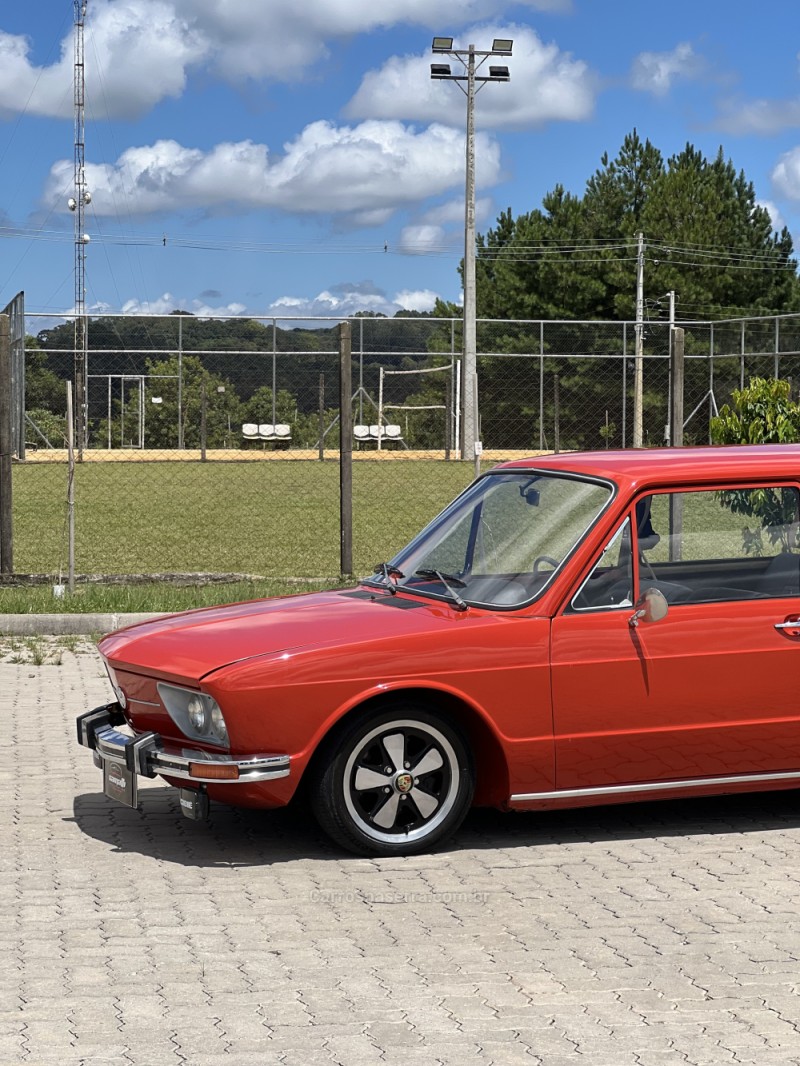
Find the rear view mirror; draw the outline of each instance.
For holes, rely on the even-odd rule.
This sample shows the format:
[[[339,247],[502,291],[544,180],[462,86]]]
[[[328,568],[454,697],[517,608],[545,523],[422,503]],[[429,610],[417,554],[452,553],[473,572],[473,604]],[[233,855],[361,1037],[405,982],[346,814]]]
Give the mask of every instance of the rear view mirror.
[[[636,628],[641,620],[647,623],[659,621],[664,618],[668,612],[668,604],[666,598],[658,589],[653,587],[645,590],[637,601],[634,613],[629,620],[629,624],[632,628]]]

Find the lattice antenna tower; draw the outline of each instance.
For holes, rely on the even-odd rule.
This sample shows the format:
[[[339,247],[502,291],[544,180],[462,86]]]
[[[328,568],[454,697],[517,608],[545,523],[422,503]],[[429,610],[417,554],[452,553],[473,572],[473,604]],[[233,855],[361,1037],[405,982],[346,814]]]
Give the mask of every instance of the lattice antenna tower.
[[[87,418],[87,363],[88,335],[85,308],[86,272],[86,247],[90,239],[85,231],[85,208],[91,201],[91,195],[86,185],[85,168],[85,94],[84,27],[88,0],[73,0],[74,10],[74,195],[68,200],[68,206],[75,214],[74,245],[75,310],[74,367],[76,439],[79,460],[83,458],[83,450],[86,444]]]

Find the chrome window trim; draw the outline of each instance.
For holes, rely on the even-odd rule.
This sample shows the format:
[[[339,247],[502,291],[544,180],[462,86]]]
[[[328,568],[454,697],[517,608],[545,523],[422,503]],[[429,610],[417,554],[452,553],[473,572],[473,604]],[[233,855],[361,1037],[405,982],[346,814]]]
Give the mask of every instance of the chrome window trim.
[[[607,489],[609,493],[608,498],[590,523],[582,532],[556,568],[548,574],[547,580],[535,594],[516,604],[504,605],[464,597],[467,606],[499,613],[521,610],[533,604],[551,589],[556,578],[561,575],[566,565],[578,551],[592,530],[613,505],[619,493],[619,485],[606,476],[536,466],[514,467],[498,466],[482,474],[469,485],[438,515],[429,523],[396,555],[389,561],[389,565],[397,565],[401,555],[409,553],[417,542],[437,525],[442,523],[463,497],[479,483],[488,479],[511,475],[548,477],[555,480],[565,480],[591,484]],[[439,602],[452,605],[452,598],[446,594],[438,594],[419,587],[397,584],[395,590]],[[373,575],[360,579],[360,584],[385,590],[387,586],[384,580]]]

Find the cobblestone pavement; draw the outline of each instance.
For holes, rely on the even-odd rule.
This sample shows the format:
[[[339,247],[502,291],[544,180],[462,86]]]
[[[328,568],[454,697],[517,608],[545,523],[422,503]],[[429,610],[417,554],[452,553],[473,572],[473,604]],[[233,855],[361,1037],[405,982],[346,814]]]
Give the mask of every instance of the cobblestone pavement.
[[[800,793],[541,814],[473,813],[449,849],[422,858],[371,861],[342,855],[298,812],[257,813],[214,807],[209,825],[183,820],[173,791],[154,782],[145,788],[140,813],[104,799],[90,755],[74,741],[74,715],[109,696],[97,657],[64,650],[61,665],[0,662],[0,708],[6,741],[0,750],[0,897],[0,1064],[251,1066],[523,1064],[530,1066],[666,1066],[739,1063],[766,1066],[800,1062]]]

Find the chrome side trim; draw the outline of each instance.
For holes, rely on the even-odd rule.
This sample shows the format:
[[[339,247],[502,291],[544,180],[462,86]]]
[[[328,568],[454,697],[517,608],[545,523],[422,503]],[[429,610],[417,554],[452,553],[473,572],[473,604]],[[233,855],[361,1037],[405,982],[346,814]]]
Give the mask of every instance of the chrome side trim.
[[[745,774],[720,777],[690,779],[622,785],[579,788],[511,795],[509,800],[511,804],[539,801],[587,798],[639,793],[656,792],[706,787],[718,787],[727,785],[783,781],[796,781],[800,784],[800,771],[785,771],[772,773]]]

